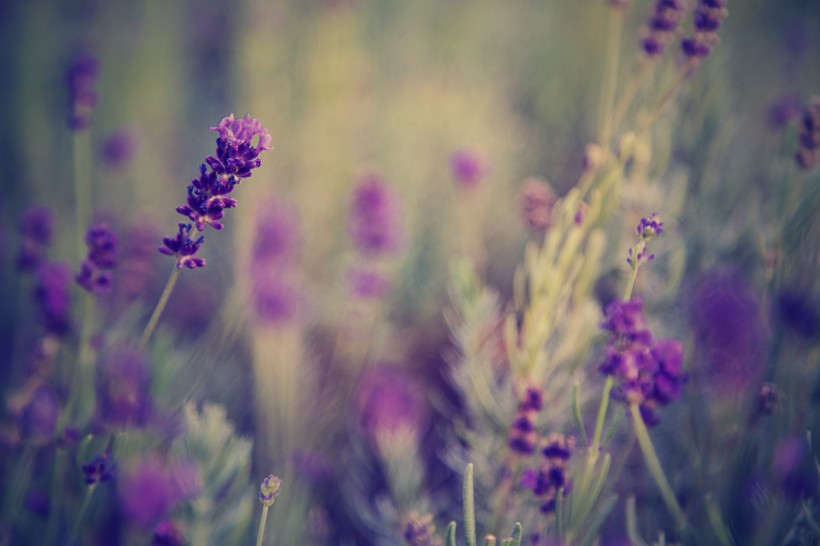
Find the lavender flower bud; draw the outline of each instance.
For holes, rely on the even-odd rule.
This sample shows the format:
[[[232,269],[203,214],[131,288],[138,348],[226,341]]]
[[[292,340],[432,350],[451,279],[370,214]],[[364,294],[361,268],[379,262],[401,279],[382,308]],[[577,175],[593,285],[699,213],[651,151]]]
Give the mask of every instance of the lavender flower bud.
[[[561,434],[551,434],[544,443],[542,451],[543,459],[538,468],[525,468],[522,474],[521,483],[522,487],[532,490],[540,505],[539,511],[547,516],[554,513],[559,490],[563,488],[563,495],[566,496],[573,487],[568,475],[568,463],[575,445],[575,439]]]
[[[276,497],[280,495],[282,487],[282,480],[278,477],[270,473],[262,482],[260,487],[259,498],[260,501],[264,506],[269,507],[274,503]]]
[[[462,187],[466,189],[475,188],[486,173],[486,169],[480,156],[471,150],[465,149],[454,151],[450,158],[450,165],[455,181]]]
[[[710,54],[712,47],[720,41],[716,33],[721,25],[724,18],[728,15],[728,11],[725,7],[726,0],[701,0],[694,12],[694,34],[681,41],[681,47],[685,56],[691,60],[701,60]]]
[[[533,387],[527,387],[519,403],[518,410],[511,425],[508,437],[508,445],[513,451],[523,455],[528,455],[534,453],[538,439],[538,435],[536,429],[536,418],[543,406],[543,390]]]
[[[50,208],[43,207],[28,207],[24,213],[20,223],[21,245],[17,260],[17,267],[22,271],[34,271],[44,258],[45,252],[51,243],[53,227],[53,214]]]
[[[81,469],[86,485],[92,485],[108,481],[113,477],[113,466],[110,461],[108,453],[96,454],[90,461],[81,465]]]
[[[111,275],[109,271],[115,267],[117,263],[118,241],[117,236],[112,232],[107,224],[101,223],[90,227],[86,235],[85,241],[89,248],[87,259],[83,262],[80,273],[75,277],[76,282],[89,292],[99,295],[108,293],[111,288]]]
[[[70,266],[66,263],[60,262],[44,262],[38,267],[35,276],[35,301],[39,310],[42,323],[48,332],[61,336],[66,334],[70,329],[71,302],[69,289],[72,275]]]
[[[405,541],[408,546],[441,546],[441,541],[435,537],[435,525],[431,514],[420,515],[416,512],[411,512],[405,520],[403,524],[403,536]]]
[[[400,212],[398,198],[387,186],[379,176],[371,173],[363,177],[354,189],[350,212],[348,231],[354,247],[362,254],[368,256],[376,256],[390,254],[396,252],[400,247],[402,236]]]
[[[557,199],[557,197],[551,185],[545,180],[537,178],[529,178],[523,184],[520,191],[523,215],[525,224],[533,233],[542,234],[552,225],[552,210]]]
[[[645,53],[651,57],[655,57],[661,55],[668,44],[674,39],[683,16],[684,6],[682,0],[655,0],[653,12],[648,22],[642,42]]]
[[[650,240],[655,236],[663,233],[663,222],[661,222],[657,213],[652,213],[649,218],[641,218],[636,230],[641,239],[648,242]]]
[[[66,73],[65,80],[69,93],[69,110],[68,125],[73,130],[82,130],[88,127],[91,114],[97,103],[96,85],[99,73],[99,61],[94,57],[86,53],[76,58]]]

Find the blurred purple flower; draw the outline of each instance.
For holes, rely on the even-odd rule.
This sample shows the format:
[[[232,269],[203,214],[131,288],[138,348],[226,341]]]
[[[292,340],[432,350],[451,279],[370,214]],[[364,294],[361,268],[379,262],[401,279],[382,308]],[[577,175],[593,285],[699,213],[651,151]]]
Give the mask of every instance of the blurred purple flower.
[[[23,503],[26,509],[33,514],[41,518],[46,518],[50,511],[50,497],[47,492],[37,488],[31,487],[26,493]]]
[[[69,110],[68,125],[73,130],[82,130],[88,127],[91,114],[97,103],[96,85],[99,73],[99,61],[94,57],[88,54],[81,54],[73,62],[66,73],[65,80],[69,95]]]
[[[113,466],[107,453],[95,455],[90,461],[81,465],[81,470],[86,484],[91,485],[109,481],[113,476]]]
[[[728,14],[726,7],[726,0],[700,0],[694,12],[694,34],[682,40],[681,47],[685,56],[691,60],[699,60],[708,56],[715,45],[720,41],[717,35],[717,31]]]
[[[801,114],[802,108],[802,102],[800,96],[795,93],[786,93],[781,95],[769,105],[768,112],[768,119],[771,126],[776,129],[782,129],[798,118]]]
[[[543,234],[552,224],[552,211],[557,199],[555,192],[551,185],[545,180],[538,178],[529,178],[523,184],[520,191],[521,202],[524,221],[528,229],[534,233],[539,234]]]
[[[75,277],[77,283],[89,292],[99,295],[107,294],[111,288],[111,270],[117,265],[118,239],[107,224],[101,223],[90,227],[84,239],[89,248],[87,258],[82,264],[80,273]]]
[[[406,431],[417,435],[426,426],[427,410],[425,398],[416,380],[408,373],[387,363],[380,363],[366,370],[362,375],[356,388],[355,403],[362,428],[376,446],[379,436],[386,433],[391,434]]]
[[[433,518],[431,514],[420,515],[416,512],[411,512],[403,522],[403,536],[405,541],[408,546],[441,546],[442,542],[435,535],[435,526],[433,522]]]
[[[544,514],[552,514],[555,510],[558,492],[562,487],[564,497],[568,494],[572,486],[568,473],[568,466],[575,444],[575,437],[553,433],[545,440],[541,452],[543,457],[540,464],[537,468],[524,468],[521,479],[521,487],[532,490],[540,505],[539,510]]]
[[[53,214],[50,208],[44,207],[32,206],[27,208],[23,214],[20,224],[21,244],[17,259],[17,267],[23,271],[34,271],[44,258],[45,252],[51,243],[53,227]]]
[[[396,252],[400,247],[403,235],[402,230],[400,208],[398,198],[379,176],[371,173],[363,177],[354,189],[350,209],[348,231],[354,247],[362,254],[368,256],[377,256]]]
[[[134,347],[124,344],[113,346],[104,352],[97,369],[97,397],[99,417],[107,424],[115,426],[144,426],[151,414],[152,408],[150,393],[151,375],[149,363],[143,353]]]
[[[124,128],[111,133],[103,142],[101,151],[103,163],[112,168],[122,168],[128,164],[133,157],[138,147],[138,140],[135,132],[130,129]]]
[[[186,540],[183,531],[175,522],[169,519],[164,519],[155,526],[152,546],[185,546]]]
[[[59,401],[54,391],[50,386],[43,384],[34,391],[28,404],[21,415],[21,425],[23,436],[26,441],[36,445],[42,445],[53,439],[55,430],[61,409]]]
[[[641,43],[644,50],[650,57],[660,56],[668,44],[675,38],[684,13],[684,5],[682,0],[655,0],[653,12],[648,22],[646,31]]]
[[[122,506],[127,519],[136,526],[145,529],[151,529],[183,500],[194,498],[200,491],[182,489],[174,471],[174,466],[179,462],[173,461],[170,468],[156,456],[152,456],[137,461],[125,471],[119,487]]]
[[[124,298],[129,301],[143,294],[156,265],[156,247],[154,242],[159,234],[156,228],[150,221],[141,221],[130,228],[124,233],[120,259],[120,266],[117,278],[117,286]]]
[[[790,331],[796,335],[807,340],[814,340],[820,337],[820,302],[810,294],[803,293],[791,289],[787,289],[780,293],[776,301],[775,313],[780,322]]]
[[[810,496],[816,494],[818,485],[818,474],[807,447],[805,438],[800,436],[790,436],[781,440],[775,445],[771,463],[771,471],[776,483],[790,500],[798,501]]]
[[[254,237],[251,260],[254,268],[258,266],[265,268],[269,267],[286,265],[292,262],[301,247],[301,238],[298,214],[294,207],[283,201],[271,199],[261,206],[255,220]]]
[[[705,384],[714,386],[716,392],[737,392],[756,380],[762,371],[767,335],[757,296],[751,288],[739,275],[727,272],[712,271],[705,274],[696,282],[691,294],[689,313],[689,325],[693,332],[698,353],[693,361],[696,371],[706,379]]]
[[[536,430],[536,419],[543,406],[543,390],[533,387],[529,387],[525,390],[519,403],[517,412],[511,425],[508,437],[508,445],[513,451],[523,455],[528,455],[534,453],[538,438],[538,434]]]
[[[466,149],[459,149],[452,153],[450,160],[451,170],[455,180],[459,186],[468,189],[475,188],[483,177],[486,175],[487,170],[482,159],[476,152]]]
[[[296,449],[291,453],[291,458],[295,470],[298,475],[314,485],[321,483],[332,476],[333,472],[333,468],[331,460],[319,451],[314,451],[303,449]]]
[[[67,334],[71,325],[70,318],[71,308],[70,287],[72,276],[71,267],[65,262],[45,262],[40,264],[35,273],[35,288],[34,295],[42,323],[48,332],[59,336]]]
[[[190,220],[192,224],[180,223],[177,236],[163,238],[164,246],[159,248],[160,252],[177,258],[177,267],[197,268],[205,266],[205,261],[195,256],[204,238],[191,239],[190,234],[195,225],[197,231],[204,231],[206,224],[220,231],[224,226],[220,221],[224,215],[224,209],[237,207],[237,201],[229,195],[242,179],[250,177],[253,170],[261,166],[260,153],[271,149],[271,137],[260,121],[249,117],[237,119],[231,114],[221,120],[217,126],[211,126],[210,130],[218,132],[216,156],[208,155],[200,168],[200,176],[189,183],[187,203],[176,208],[177,212]]]
[[[256,273],[253,278],[252,306],[256,317],[264,324],[273,325],[284,325],[298,319],[302,308],[302,297],[297,283],[290,275],[279,272],[272,272],[267,275]]]
[[[350,292],[355,296],[362,299],[381,299],[385,297],[390,293],[392,286],[390,281],[382,274],[374,270],[361,267],[353,267],[348,272],[348,284]]]

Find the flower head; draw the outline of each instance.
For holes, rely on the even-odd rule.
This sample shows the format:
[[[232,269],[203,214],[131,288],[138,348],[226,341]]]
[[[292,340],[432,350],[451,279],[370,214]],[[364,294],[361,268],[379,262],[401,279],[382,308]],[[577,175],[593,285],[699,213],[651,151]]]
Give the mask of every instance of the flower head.
[[[266,476],[263,480],[260,487],[259,498],[260,502],[265,506],[269,507],[274,503],[275,499],[281,492],[283,483],[280,478],[272,474]]]
[[[800,147],[795,157],[799,167],[803,170],[808,171],[815,167],[820,161],[820,96],[814,96],[802,115],[799,138],[800,142]]]
[[[574,437],[553,433],[543,441],[541,452],[543,457],[540,465],[536,468],[525,468],[522,474],[521,483],[523,488],[531,489],[540,503],[540,512],[549,515],[554,513],[559,491],[563,489],[563,495],[566,496],[570,491],[572,484],[568,476],[568,463],[575,445]]]
[[[354,246],[361,254],[368,256],[376,256],[390,254],[398,250],[402,237],[400,212],[398,198],[384,182],[380,176],[371,173],[363,177],[354,189],[350,210],[348,231]]]
[[[720,41],[717,35],[717,31],[728,14],[726,7],[726,0],[701,0],[694,12],[694,33],[680,42],[684,54],[688,59],[697,61],[706,57],[711,53],[712,47]]]
[[[96,454],[90,461],[81,465],[81,468],[85,483],[91,485],[104,482],[110,480],[113,476],[113,465],[110,461],[108,453]]]
[[[23,214],[20,224],[21,244],[17,260],[17,267],[23,271],[34,271],[44,258],[45,252],[51,243],[53,227],[53,214],[50,208],[44,207],[29,207]]]
[[[117,265],[118,239],[105,222],[91,226],[86,234],[85,241],[89,248],[87,259],[83,262],[80,273],[75,277],[76,282],[89,292],[97,294],[104,294],[110,291],[111,285],[111,270]]]
[[[683,16],[684,10],[683,0],[655,0],[653,12],[648,22],[646,31],[641,43],[646,54],[651,57],[655,57],[661,55],[668,44],[674,39]]]
[[[523,455],[528,455],[534,453],[538,439],[538,434],[536,428],[536,419],[543,406],[543,391],[535,387],[527,387],[521,397],[517,411],[510,428],[508,443],[511,450]]]
[[[450,158],[451,169],[455,180],[459,185],[465,188],[474,188],[486,174],[487,170],[482,159],[478,154],[471,150],[465,149],[460,149],[453,152]]]
[[[65,76],[65,80],[69,93],[69,109],[68,126],[74,130],[82,130],[88,127],[91,114],[97,103],[96,83],[99,75],[99,61],[91,55],[84,54],[77,57],[67,71]]]
[[[201,492],[201,477],[199,477],[199,489],[186,488],[179,478],[177,469],[181,463],[197,470],[195,466],[175,460],[168,464],[155,455],[135,461],[125,472],[120,487],[122,505],[126,516],[130,522],[144,529],[150,529],[166,516],[182,500],[193,498]]]

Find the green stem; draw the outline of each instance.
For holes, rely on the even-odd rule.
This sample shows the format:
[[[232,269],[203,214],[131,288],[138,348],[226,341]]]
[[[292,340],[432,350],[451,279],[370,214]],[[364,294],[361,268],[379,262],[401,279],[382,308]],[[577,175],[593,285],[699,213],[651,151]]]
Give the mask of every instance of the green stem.
[[[146,346],[162,314],[178,278],[181,268],[176,264],[171,273],[159,300],[156,305],[147,325],[139,341],[138,349],[143,350]]]
[[[605,150],[609,149],[610,141],[612,137],[613,125],[612,113],[615,100],[623,23],[624,15],[621,9],[610,9],[607,44],[607,59],[604,72],[604,80],[602,88],[600,103],[600,144]]]
[[[90,135],[88,130],[78,130],[73,132],[73,154],[75,205],[75,215],[76,237],[79,261],[83,260],[86,254],[86,250],[84,242],[85,232],[89,226],[92,195],[92,187],[90,175]]]
[[[611,390],[614,383],[613,375],[608,375],[604,386],[596,422],[591,450],[592,457],[597,458],[605,420],[609,402]]]
[[[680,529],[685,530],[689,527],[686,517],[676,498],[674,493],[666,477],[643,420],[638,404],[632,403],[630,409],[635,434],[651,476],[655,482],[668,509],[676,521]]]
[[[263,503],[263,509],[260,521],[260,524],[258,532],[256,546],[262,546],[263,540],[266,524],[267,517],[269,506]]]
[[[70,546],[73,544],[80,527],[80,524],[87,510],[97,484],[95,483],[88,486],[84,498],[75,518],[70,531],[66,546]]]
[[[636,280],[640,263],[638,259],[638,255],[645,250],[645,242],[641,240],[633,249],[631,257],[632,265],[632,270],[630,278],[627,285],[623,299],[627,303],[631,298]]]

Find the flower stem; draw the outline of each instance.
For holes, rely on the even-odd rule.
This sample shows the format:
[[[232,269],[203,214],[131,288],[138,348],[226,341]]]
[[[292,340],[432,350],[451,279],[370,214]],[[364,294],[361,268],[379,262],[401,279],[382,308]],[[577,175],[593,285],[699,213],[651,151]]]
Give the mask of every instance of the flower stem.
[[[90,135],[88,130],[78,130],[73,132],[73,154],[75,205],[75,217],[76,237],[79,261],[82,261],[86,252],[84,241],[84,234],[88,226],[90,216],[92,187],[90,175]]]
[[[80,527],[80,524],[84,517],[85,513],[87,510],[97,484],[95,483],[88,486],[84,498],[75,518],[70,531],[66,546],[70,546],[72,545]]]
[[[631,262],[632,270],[631,275],[627,285],[623,299],[626,303],[630,300],[632,295],[637,276],[640,265],[638,255],[644,251],[645,243],[642,241],[633,248],[633,252],[631,257],[632,263]]]
[[[175,265],[170,275],[163,291],[146,326],[140,339],[138,346],[140,350],[144,349],[158,322],[166,305],[175,285],[181,269],[178,265]]]
[[[256,546],[261,546],[263,542],[263,538],[265,530],[267,517],[269,506],[263,504],[263,509],[260,521],[260,524],[258,532]]]
[[[599,144],[608,151],[613,129],[612,113],[615,100],[623,23],[624,15],[621,9],[610,9],[607,42],[607,58],[604,71],[604,78],[600,101],[600,126]]]
[[[684,513],[678,502],[661,466],[659,459],[650,438],[638,405],[633,403],[630,408],[635,434],[651,476],[655,482],[668,509],[676,521],[681,530],[686,530],[689,526]]]
[[[611,390],[614,382],[612,375],[608,375],[604,387],[597,417],[591,450],[592,450],[592,456],[597,458],[603,431],[603,428],[609,403]]]

